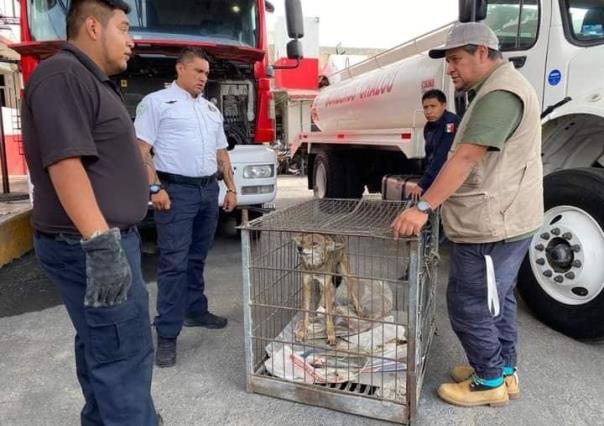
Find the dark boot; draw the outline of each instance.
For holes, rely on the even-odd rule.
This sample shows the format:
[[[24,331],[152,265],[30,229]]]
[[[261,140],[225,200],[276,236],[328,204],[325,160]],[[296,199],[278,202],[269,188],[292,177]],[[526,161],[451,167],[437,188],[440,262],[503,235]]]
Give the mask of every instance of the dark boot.
[[[176,338],[167,338],[159,336],[157,338],[157,346],[155,362],[158,367],[162,368],[169,367],[173,367],[176,363]]]
[[[209,312],[206,312],[204,315],[195,317],[185,317],[184,326],[189,327],[204,327],[210,329],[220,329],[226,327],[228,321],[226,318],[220,317]]]

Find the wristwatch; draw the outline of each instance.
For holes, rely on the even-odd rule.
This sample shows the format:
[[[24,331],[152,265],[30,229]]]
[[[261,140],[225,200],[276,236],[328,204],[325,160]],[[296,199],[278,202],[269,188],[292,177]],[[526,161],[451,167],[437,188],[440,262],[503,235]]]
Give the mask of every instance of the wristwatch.
[[[433,210],[429,203],[424,200],[419,200],[421,201],[418,201],[415,207],[421,212],[429,215],[433,213]]]
[[[227,189],[226,192],[227,193],[232,192],[230,193],[237,194],[236,190],[231,189]]]
[[[159,192],[163,189],[164,189],[163,185],[155,183],[149,185],[149,190],[150,194],[156,194]]]

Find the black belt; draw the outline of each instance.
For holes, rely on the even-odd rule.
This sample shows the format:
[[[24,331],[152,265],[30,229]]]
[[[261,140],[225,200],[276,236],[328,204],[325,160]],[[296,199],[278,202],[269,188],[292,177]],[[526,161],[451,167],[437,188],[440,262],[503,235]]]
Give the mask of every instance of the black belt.
[[[216,181],[218,175],[214,174],[209,176],[195,177],[191,177],[159,171],[156,172],[160,180],[170,183],[179,184],[191,185],[196,186],[203,186],[207,185]]]
[[[41,237],[56,240],[82,240],[82,235],[78,233],[64,232],[59,233],[45,232],[37,230],[34,230],[34,234],[37,238]],[[124,229],[120,229],[120,233],[123,237],[133,232],[137,231],[137,226],[131,226]]]

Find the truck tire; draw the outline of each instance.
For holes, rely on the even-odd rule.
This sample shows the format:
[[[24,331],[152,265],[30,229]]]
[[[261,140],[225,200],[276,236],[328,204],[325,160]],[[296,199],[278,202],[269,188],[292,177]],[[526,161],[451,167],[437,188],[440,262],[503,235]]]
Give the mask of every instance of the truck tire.
[[[578,339],[604,339],[604,169],[582,168],[556,172],[544,177],[545,218],[543,226],[533,238],[527,255],[522,265],[518,280],[518,288],[520,295],[540,321],[570,337]]]
[[[325,151],[320,151],[315,157],[313,171],[313,191],[316,198],[349,198],[346,162],[338,156],[335,152]]]

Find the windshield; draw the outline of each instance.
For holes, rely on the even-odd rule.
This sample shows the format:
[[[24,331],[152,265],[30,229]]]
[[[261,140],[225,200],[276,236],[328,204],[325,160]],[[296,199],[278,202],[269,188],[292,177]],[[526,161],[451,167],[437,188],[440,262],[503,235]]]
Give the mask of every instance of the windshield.
[[[501,51],[518,50],[528,49],[533,46],[537,39],[539,24],[539,9],[537,0],[489,0],[488,4],[487,15],[485,23],[495,32],[499,39]]]
[[[576,41],[588,44],[596,44],[604,42],[604,0],[565,0],[565,6],[570,36]]]
[[[197,41],[206,41],[219,44],[241,45],[255,47],[257,38],[257,15],[256,0],[125,0],[132,7],[129,16],[132,36],[135,40],[144,38]],[[65,39],[65,16],[71,0],[28,0],[28,14],[30,30],[33,40],[56,40]]]

